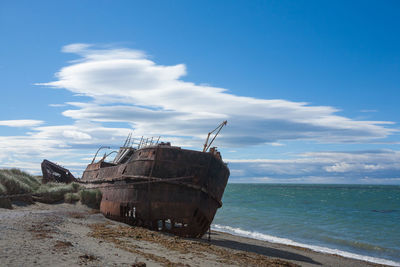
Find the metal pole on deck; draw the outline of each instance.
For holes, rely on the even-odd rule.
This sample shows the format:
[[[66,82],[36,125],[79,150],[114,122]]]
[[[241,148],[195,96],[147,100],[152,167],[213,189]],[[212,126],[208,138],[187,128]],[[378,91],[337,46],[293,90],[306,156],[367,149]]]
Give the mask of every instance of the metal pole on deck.
[[[143,137],[142,135],[140,142],[138,146],[138,150],[141,146],[143,141]]]

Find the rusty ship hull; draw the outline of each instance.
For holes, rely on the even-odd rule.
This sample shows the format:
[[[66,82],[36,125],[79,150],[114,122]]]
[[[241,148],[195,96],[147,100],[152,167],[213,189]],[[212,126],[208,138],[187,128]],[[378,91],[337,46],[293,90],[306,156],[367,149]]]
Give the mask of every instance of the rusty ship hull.
[[[206,152],[190,150],[163,144],[158,144],[128,151],[129,156],[125,162],[116,164],[106,162],[102,160],[96,163],[89,164],[83,174],[81,181],[89,188],[97,188],[102,191],[101,211],[106,217],[133,225],[143,226],[155,230],[163,231],[186,237],[201,237],[208,230],[218,208],[222,206],[221,200],[229,177],[229,170],[227,166],[222,160],[219,153],[213,150]]]

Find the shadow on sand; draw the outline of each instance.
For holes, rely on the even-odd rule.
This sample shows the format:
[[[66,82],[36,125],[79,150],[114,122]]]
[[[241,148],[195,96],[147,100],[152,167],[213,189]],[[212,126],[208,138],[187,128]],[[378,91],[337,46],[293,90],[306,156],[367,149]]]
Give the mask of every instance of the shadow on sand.
[[[288,260],[292,260],[296,261],[305,262],[316,265],[322,265],[321,263],[317,262],[310,258],[306,256],[299,254],[283,250],[273,248],[265,246],[263,246],[230,240],[224,238],[217,232],[212,231],[211,236],[211,244],[231,249],[240,250],[244,252],[251,252],[263,255],[269,257],[273,257]],[[206,234],[200,242],[208,242]]]

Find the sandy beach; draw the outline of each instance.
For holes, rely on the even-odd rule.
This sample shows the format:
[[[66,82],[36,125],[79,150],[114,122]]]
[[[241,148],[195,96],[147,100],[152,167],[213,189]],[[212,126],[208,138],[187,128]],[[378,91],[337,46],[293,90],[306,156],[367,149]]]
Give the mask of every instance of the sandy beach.
[[[212,232],[210,244],[206,238],[200,240],[186,239],[127,225],[106,219],[103,215],[81,204],[57,204],[53,205],[38,203],[30,205],[20,203],[14,206],[14,210],[0,209],[0,261],[2,266],[76,266],[80,265],[91,266],[378,266],[370,263],[316,252],[305,249],[270,243],[262,241],[235,236],[219,232]]]

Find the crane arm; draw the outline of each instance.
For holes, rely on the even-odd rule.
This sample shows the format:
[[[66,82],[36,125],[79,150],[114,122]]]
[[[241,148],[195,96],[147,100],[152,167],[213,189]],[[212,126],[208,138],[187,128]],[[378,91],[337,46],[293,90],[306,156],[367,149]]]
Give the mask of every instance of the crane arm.
[[[213,142],[221,130],[227,123],[226,119],[225,121],[224,121],[220,124],[212,131],[208,133],[205,144],[204,145],[203,152],[206,152]],[[217,132],[214,136],[210,142],[209,141],[210,135],[214,133],[216,130]]]

